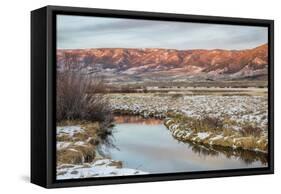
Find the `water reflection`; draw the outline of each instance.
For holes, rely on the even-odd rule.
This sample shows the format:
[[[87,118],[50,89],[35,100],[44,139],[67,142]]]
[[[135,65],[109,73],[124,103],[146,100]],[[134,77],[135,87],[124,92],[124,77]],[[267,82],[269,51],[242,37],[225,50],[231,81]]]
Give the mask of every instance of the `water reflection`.
[[[119,148],[115,145],[115,141],[114,134],[116,131],[113,126],[109,131],[111,132],[107,134],[107,135],[100,139],[100,143],[98,144],[96,148],[97,154],[98,154],[104,157],[108,158],[110,157],[109,152],[110,149],[114,149],[119,150]]]
[[[123,115],[125,116],[118,115],[120,116],[116,116],[115,115],[114,120],[116,124],[129,123],[133,123],[145,125],[158,125],[163,123],[164,122],[160,119],[150,118],[144,118],[140,116],[135,116]]]
[[[230,159],[235,159],[243,161],[245,164],[249,165],[253,163],[258,161],[262,163],[263,165],[267,165],[268,161],[268,155],[265,153],[252,151],[240,149],[235,149],[224,147],[218,146],[214,146],[198,145],[191,142],[186,142],[190,149],[191,148],[193,152],[199,154],[197,155],[210,156],[219,156],[219,154],[223,154],[226,157]]]
[[[252,168],[263,167],[267,166],[267,154],[257,152],[238,149],[234,150],[230,148],[199,145],[191,142],[181,142],[173,138],[169,130],[163,125],[161,120],[155,119],[146,119],[135,116],[116,116],[115,119],[116,123],[113,134],[107,138],[109,143],[100,146],[100,150],[104,155],[113,159],[122,161],[125,167],[134,168],[153,173],[185,172],[190,171],[201,171],[227,169]]]

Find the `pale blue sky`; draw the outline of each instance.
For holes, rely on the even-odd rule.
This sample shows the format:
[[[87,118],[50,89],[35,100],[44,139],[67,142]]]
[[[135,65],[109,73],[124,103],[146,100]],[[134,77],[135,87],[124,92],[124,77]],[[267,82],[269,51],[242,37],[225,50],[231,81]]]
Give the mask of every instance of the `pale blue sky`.
[[[242,49],[253,48],[262,44],[267,43],[268,37],[267,27],[261,27],[229,25],[208,24],[196,23],[158,21],[144,20],[111,18],[99,17],[77,16],[57,15],[57,48],[62,49],[101,48],[161,48],[185,50],[186,49]]]

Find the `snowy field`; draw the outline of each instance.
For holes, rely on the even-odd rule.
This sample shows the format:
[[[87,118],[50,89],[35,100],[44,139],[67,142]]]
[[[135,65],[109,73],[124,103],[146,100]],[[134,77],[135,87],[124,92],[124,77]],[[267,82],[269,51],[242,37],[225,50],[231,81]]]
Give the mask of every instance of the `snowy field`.
[[[139,114],[145,117],[154,117],[165,118],[168,111],[179,112],[191,117],[199,118],[203,116],[226,117],[236,122],[241,123],[249,122],[259,126],[265,130],[267,129],[268,118],[267,117],[268,113],[267,96],[227,96],[205,95],[192,96],[188,95],[161,94],[143,93],[123,94],[109,94],[108,96],[113,110],[120,113]]]

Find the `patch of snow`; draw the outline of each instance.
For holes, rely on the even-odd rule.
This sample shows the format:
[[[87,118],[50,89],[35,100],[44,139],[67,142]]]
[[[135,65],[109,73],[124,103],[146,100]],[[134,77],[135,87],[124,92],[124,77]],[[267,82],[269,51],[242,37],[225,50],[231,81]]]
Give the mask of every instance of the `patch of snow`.
[[[222,135],[218,135],[214,137],[209,140],[213,141],[223,138],[223,136]]]
[[[75,134],[78,133],[82,132],[85,130],[83,129],[79,126],[59,126],[56,128],[56,132],[58,136],[59,135],[65,134],[71,137]]]
[[[78,141],[74,143],[74,145],[81,146],[85,146],[85,142],[83,141]]]
[[[67,149],[74,152],[79,152],[75,149],[71,148],[72,149]]]
[[[206,132],[200,132],[196,134],[198,135],[197,136],[202,140],[207,139],[205,138],[209,137],[210,134]]]
[[[91,164],[83,165],[72,165],[61,167],[59,166],[57,169],[57,178],[58,180],[69,179],[86,178],[93,177],[99,177],[118,176],[132,175],[149,174],[146,172],[140,171],[140,170],[125,168],[119,168],[113,165],[111,167],[111,163],[115,161],[108,159],[103,159],[95,162]]]
[[[184,114],[188,116],[192,116],[194,113],[194,111],[188,110],[181,110]]]
[[[170,122],[171,122],[173,121],[171,119],[167,121],[166,123],[168,126]]]
[[[65,149],[65,148],[69,147],[72,143],[72,142],[58,141],[56,144],[57,150]]]

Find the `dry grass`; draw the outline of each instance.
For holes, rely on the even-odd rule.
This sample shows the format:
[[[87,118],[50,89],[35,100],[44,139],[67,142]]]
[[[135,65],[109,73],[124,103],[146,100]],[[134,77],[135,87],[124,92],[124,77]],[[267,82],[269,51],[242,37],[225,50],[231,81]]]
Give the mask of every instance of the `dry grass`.
[[[65,149],[61,150],[57,150],[57,163],[60,164],[82,164],[83,160],[83,156],[82,153],[75,150],[69,149]]]
[[[74,145],[65,149],[59,150],[57,152],[57,160],[58,164],[81,164],[85,162],[91,162],[95,157],[95,148],[92,146],[86,145],[80,146],[76,146]]]
[[[261,136],[261,135],[263,131],[262,129],[256,126],[254,126],[250,124],[246,124],[246,125],[242,127],[239,131],[240,132],[242,136],[252,136],[257,137]]]
[[[255,127],[255,126],[243,123],[238,125],[242,129],[239,131],[234,130],[230,127],[232,123],[236,126],[239,124],[235,122],[236,121],[232,121],[227,118],[225,119],[221,118],[221,119],[213,117],[204,117],[200,119],[186,116],[179,113],[167,113],[170,119],[166,120],[164,124],[171,130],[174,137],[179,140],[184,141],[190,141],[196,143],[208,145],[218,146],[232,148],[230,149],[236,148],[248,150],[258,150],[262,151],[267,152],[268,146],[267,137],[263,133],[262,129]],[[206,132],[209,134],[207,138],[202,139],[198,137],[198,132]],[[189,135],[185,136],[186,133],[183,131],[188,131]]]
[[[86,163],[92,162],[92,161],[95,157],[96,154],[95,151],[96,150],[94,146],[78,146],[74,148],[79,151],[81,153],[82,153],[84,160],[84,162],[88,162]]]
[[[73,142],[70,146],[57,151],[57,164],[77,164],[90,163],[95,159],[96,155],[96,147],[101,143],[107,142],[109,137],[112,132],[112,129],[108,127],[104,128],[102,127],[106,127],[98,122],[83,122],[79,125],[84,129],[80,132],[74,133],[71,137],[65,134],[61,134],[57,135],[57,141]],[[73,124],[73,122],[69,122],[65,121],[64,123],[69,123]],[[84,142],[81,146],[80,142]],[[79,142],[79,145],[74,143]],[[79,124],[75,122],[76,126]]]
[[[59,141],[65,141],[66,142],[73,141],[73,138],[68,135],[64,134],[62,135],[60,135],[56,137],[56,140]]]
[[[113,166],[117,168],[122,168],[122,162],[120,161],[113,161],[107,166]]]
[[[205,116],[199,119],[191,117],[185,116],[181,114],[168,113],[168,117],[172,117],[177,123],[181,123],[183,128],[187,128],[190,129],[195,132],[205,132],[209,131],[220,132],[224,130],[224,124],[222,119],[215,117]]]

